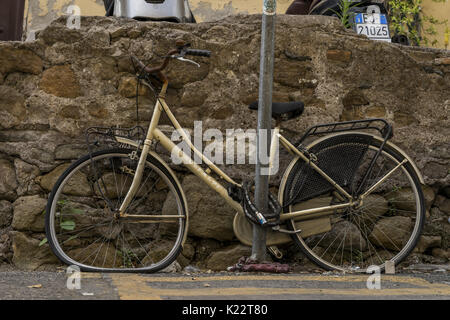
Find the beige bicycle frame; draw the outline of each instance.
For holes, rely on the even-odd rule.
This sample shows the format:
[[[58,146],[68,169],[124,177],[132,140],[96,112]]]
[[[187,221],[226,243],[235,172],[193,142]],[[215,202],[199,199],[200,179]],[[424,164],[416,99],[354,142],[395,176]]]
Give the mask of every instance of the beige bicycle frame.
[[[231,178],[206,157],[191,143],[191,139],[186,134],[166,103],[165,98],[168,83],[165,82],[158,97],[149,126],[137,167],[131,186],[119,210],[120,217],[158,219],[180,219],[178,215],[171,216],[145,215],[134,216],[126,213],[127,208],[138,189],[142,176],[145,162],[153,142],[157,141],[168,151],[173,155],[177,156],[185,166],[211,188],[217,192],[228,204],[240,213],[244,213],[241,204],[233,200],[228,194],[227,189],[211,175],[211,170],[218,175],[220,179],[237,186],[241,186]],[[302,210],[288,213],[281,213],[280,217],[281,221],[292,219],[296,221],[314,219],[321,216],[332,215],[334,210],[346,208],[354,205],[352,196],[349,194],[324,172],[300,150],[299,150],[280,134],[280,128],[277,124],[272,135],[271,147],[269,161],[269,173],[273,165],[275,152],[278,147],[278,141],[291,153],[298,156],[306,162],[325,179],[332,184],[342,197],[348,199],[347,203]],[[181,149],[157,127],[163,110],[166,113],[174,128],[180,133],[182,140],[188,144],[190,148],[210,169],[205,171],[196,163]],[[125,138],[116,138],[121,143],[130,144],[135,146],[138,144]],[[405,163],[405,161],[394,169],[396,170]]]

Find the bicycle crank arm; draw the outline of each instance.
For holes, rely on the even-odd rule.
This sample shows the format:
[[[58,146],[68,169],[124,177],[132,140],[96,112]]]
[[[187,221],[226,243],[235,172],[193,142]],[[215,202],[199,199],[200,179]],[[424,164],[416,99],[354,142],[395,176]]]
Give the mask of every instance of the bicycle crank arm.
[[[288,230],[280,228],[280,226],[276,226],[272,228],[272,230],[283,233],[288,234],[296,234],[302,232],[302,229],[294,230]]]
[[[282,259],[283,257],[283,253],[279,250],[277,246],[271,246],[267,247],[267,248],[270,253],[271,254],[277,259]]]

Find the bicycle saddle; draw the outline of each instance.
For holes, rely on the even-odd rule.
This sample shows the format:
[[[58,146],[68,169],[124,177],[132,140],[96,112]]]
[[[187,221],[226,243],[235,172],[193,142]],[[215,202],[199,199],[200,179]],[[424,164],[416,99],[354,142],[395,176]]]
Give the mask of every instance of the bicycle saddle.
[[[304,107],[304,103],[300,101],[296,102],[290,102],[282,103],[276,102],[272,103],[272,118],[279,120],[289,120],[298,117],[303,113]],[[252,110],[258,110],[258,101],[255,101],[248,106]]]

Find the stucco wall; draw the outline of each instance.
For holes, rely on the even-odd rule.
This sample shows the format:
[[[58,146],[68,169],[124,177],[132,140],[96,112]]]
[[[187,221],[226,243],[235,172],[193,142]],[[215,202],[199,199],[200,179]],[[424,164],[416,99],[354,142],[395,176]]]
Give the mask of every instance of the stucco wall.
[[[82,16],[103,16],[105,12],[102,0],[26,0],[25,17],[28,37],[33,37],[33,32],[45,28],[51,21],[67,12],[68,5],[78,5],[81,9]],[[250,14],[262,12],[262,0],[190,0],[190,4],[198,22],[218,20],[232,14],[243,13]],[[277,0],[277,13],[284,13],[292,1],[290,0]]]
[[[263,1],[261,0],[190,0],[191,7],[198,21],[210,21],[230,15],[240,13],[253,14],[262,12]],[[281,14],[284,13],[289,6],[292,0],[277,0],[277,13]]]
[[[78,5],[81,9],[81,14],[85,16],[102,16],[105,12],[102,0],[26,0],[25,17],[25,29],[27,33],[27,38],[34,38],[34,32],[44,28],[54,19],[66,13],[68,6],[73,4]],[[211,21],[223,18],[229,15],[240,13],[250,14],[261,13],[263,0],[190,0],[191,7],[198,22]],[[444,20],[450,18],[450,4],[448,0],[444,3],[431,0],[423,0],[424,12],[440,20]],[[434,37],[430,37],[430,40],[436,39],[439,43],[435,46],[439,48],[444,48],[444,38],[445,26],[441,25],[436,27],[438,34]],[[292,0],[277,0],[277,11],[280,15],[285,12]]]
[[[78,5],[81,10],[81,15],[90,16],[103,16],[105,12],[102,0],[26,0],[25,7],[25,29],[27,39],[34,39],[34,32],[43,29],[51,23],[56,18],[67,13],[67,10],[70,5]]]
[[[431,16],[441,21],[445,20],[449,20],[447,23],[448,27],[450,27],[450,4],[449,0],[445,0],[445,3],[440,2],[436,2],[432,0],[424,0],[423,11],[426,15]],[[445,30],[446,26],[442,24],[435,26],[437,33],[437,35],[433,37],[431,36],[429,37],[432,42],[435,38],[439,43],[435,47],[441,48],[445,48],[444,39]]]

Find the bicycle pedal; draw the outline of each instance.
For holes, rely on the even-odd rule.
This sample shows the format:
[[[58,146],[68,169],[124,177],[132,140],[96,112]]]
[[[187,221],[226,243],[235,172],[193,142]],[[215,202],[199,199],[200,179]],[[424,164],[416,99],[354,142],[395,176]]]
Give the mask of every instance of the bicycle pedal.
[[[302,232],[302,229],[294,230],[289,230],[283,229],[278,226],[276,226],[272,228],[272,230],[283,233],[290,234],[296,234]]]
[[[277,246],[270,246],[266,249],[268,249],[269,253],[275,257],[277,259],[282,259],[283,257],[283,253],[279,250]]]

